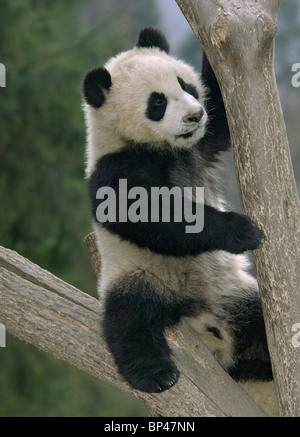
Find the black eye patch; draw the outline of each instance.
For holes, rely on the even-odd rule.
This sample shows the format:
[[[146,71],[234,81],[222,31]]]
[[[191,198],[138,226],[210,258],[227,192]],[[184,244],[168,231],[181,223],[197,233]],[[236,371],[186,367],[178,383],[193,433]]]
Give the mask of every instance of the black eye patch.
[[[199,95],[197,91],[196,87],[190,84],[187,84],[184,80],[179,77],[177,77],[178,81],[180,85],[183,90],[184,91],[188,93],[194,97],[194,98],[198,100],[199,99]]]
[[[149,97],[147,105],[146,115],[150,120],[155,121],[161,121],[164,116],[166,110],[167,104],[167,100],[164,94],[162,93],[152,92],[150,96]]]

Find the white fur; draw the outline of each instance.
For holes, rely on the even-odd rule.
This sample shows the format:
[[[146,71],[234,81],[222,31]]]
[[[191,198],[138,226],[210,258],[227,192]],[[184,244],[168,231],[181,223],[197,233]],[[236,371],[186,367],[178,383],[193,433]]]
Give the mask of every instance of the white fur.
[[[198,125],[187,127],[183,120],[184,115],[199,111],[205,105],[205,89],[198,74],[188,65],[155,48],[148,49],[134,48],[109,60],[105,67],[111,75],[112,85],[101,108],[97,109],[83,103],[87,128],[86,177],[90,176],[94,170],[98,160],[105,154],[118,151],[128,144],[127,140],[134,142],[150,143],[153,147],[191,147],[205,134],[206,112]],[[226,324],[220,322],[224,300],[228,299],[232,301],[243,294],[259,292],[256,281],[248,272],[249,264],[246,255],[235,255],[220,251],[204,253],[194,257],[168,257],[143,249],[111,233],[99,224],[94,224],[101,258],[101,272],[99,284],[100,299],[104,297],[108,287],[125,274],[140,274],[153,282],[162,293],[181,296],[190,297],[203,295],[213,310],[212,314],[206,313],[188,320],[189,324],[202,338],[224,368],[228,368],[232,363],[232,339]],[[168,101],[165,117],[159,122],[150,121],[145,115],[149,93],[153,91],[166,94]],[[226,203],[209,182],[217,178],[217,166],[205,168],[204,179],[206,203],[222,211],[226,211]],[[187,83],[194,84],[199,94],[199,100],[182,90],[176,77],[180,77]],[[207,331],[207,325],[217,326],[221,333],[222,340],[217,338]],[[194,132],[190,138],[180,138],[176,136],[189,132],[192,128]],[[254,387],[256,395],[261,400],[259,388],[263,386],[258,384]],[[248,382],[244,388],[250,393],[254,385]],[[269,412],[266,400],[263,400],[263,408]],[[200,186],[195,178],[191,185]],[[196,155],[194,160],[202,158]]]
[[[99,250],[101,257],[101,271],[98,289],[100,300],[104,298],[107,288],[125,274],[140,274],[148,279],[166,294],[176,291],[182,297],[182,290],[185,290],[185,296],[190,298],[203,292],[218,315],[222,315],[222,300],[226,297],[234,300],[234,296],[241,297],[241,293],[247,294],[249,289],[257,291],[257,282],[247,271],[249,267],[249,261],[245,255],[234,255],[221,251],[214,253],[204,253],[193,258],[167,257],[154,253],[147,249],[141,249],[129,242],[120,239],[117,235],[113,235],[102,227],[95,225]],[[220,323],[213,314],[204,313],[198,317],[192,318],[185,318],[185,322],[196,332],[197,332],[218,361],[225,369],[232,365],[232,353],[233,349],[232,338],[225,323]],[[247,381],[240,383],[242,387],[246,392],[262,409],[268,415],[273,417],[279,415],[276,397],[274,381],[262,382]],[[221,333],[222,341],[207,331],[207,326],[217,326]],[[218,273],[225,268],[227,272],[220,277]]]
[[[204,135],[207,116],[205,112],[199,125],[189,126],[182,121],[185,115],[194,113],[204,109],[205,97],[205,90],[198,75],[192,67],[179,60],[170,56],[156,48],[148,49],[134,48],[109,60],[105,67],[110,73],[112,80],[112,86],[108,94],[105,104],[99,109],[95,109],[84,103],[83,107],[85,112],[88,135],[87,140],[88,145],[86,173],[88,177],[92,173],[99,158],[108,153],[123,149],[125,140],[140,142],[147,142],[157,146],[164,146],[166,142],[175,147],[190,147]],[[146,113],[149,90],[165,94],[168,99],[168,103],[165,115],[162,121],[156,123],[143,115]],[[182,90],[176,77],[182,77],[187,82],[195,85],[200,97],[198,101],[188,93]],[[193,135],[187,139],[176,137],[190,131],[194,131]]]
[[[146,248],[142,249],[130,242],[123,240],[118,236],[112,234],[101,226],[96,225],[95,230],[97,234],[98,247],[101,257],[101,272],[99,286],[100,298],[105,296],[106,290],[117,280],[124,275],[139,274],[152,282],[164,295],[177,293],[178,297],[182,297],[182,290],[184,290],[184,296],[192,298],[203,295],[217,316],[222,316],[222,307],[225,299],[234,299],[234,297],[242,297],[242,293],[257,292],[257,284],[255,280],[247,271],[249,264],[246,255],[233,255],[227,252],[219,251],[208,253],[203,253],[195,257],[167,257],[153,252]],[[205,314],[195,318],[186,319],[191,327],[200,335],[222,365],[227,369],[232,363],[232,343],[226,325],[220,325],[215,316]],[[224,339],[223,343],[217,340],[207,333],[207,325],[208,321],[219,328]],[[220,277],[220,272],[227,272]]]

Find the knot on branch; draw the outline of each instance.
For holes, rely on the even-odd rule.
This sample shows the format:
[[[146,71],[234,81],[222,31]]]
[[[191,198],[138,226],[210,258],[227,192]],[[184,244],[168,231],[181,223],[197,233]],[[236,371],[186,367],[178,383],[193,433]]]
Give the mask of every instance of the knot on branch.
[[[218,15],[211,25],[210,32],[212,44],[217,47],[220,48],[222,44],[226,44],[230,37],[230,35],[229,14],[224,14],[222,15]]]
[[[277,26],[273,19],[268,16],[269,15],[263,14],[261,14],[256,17],[255,18],[255,29],[257,30],[258,38],[258,42],[260,42],[262,46],[263,46],[273,40],[276,34],[277,30]]]
[[[277,30],[277,27],[273,19],[266,13],[256,7],[249,7],[244,9],[240,8],[230,12],[224,10],[217,15],[210,25],[209,34],[211,42],[217,49],[220,49],[220,55],[223,49],[228,52],[234,53],[237,56],[242,59],[245,57],[245,52],[249,56],[257,58],[258,53],[260,55],[262,50],[268,50],[271,46],[272,42]]]

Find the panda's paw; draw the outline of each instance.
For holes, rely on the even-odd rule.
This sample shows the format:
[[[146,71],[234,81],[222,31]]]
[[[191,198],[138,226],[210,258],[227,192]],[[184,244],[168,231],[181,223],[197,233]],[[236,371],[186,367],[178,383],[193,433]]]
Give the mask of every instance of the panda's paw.
[[[233,212],[228,213],[228,217],[230,225],[230,231],[228,235],[228,240],[229,246],[228,251],[235,254],[239,254],[249,250],[253,250],[258,247],[263,237],[263,233],[254,223],[250,218],[245,215]]]
[[[179,376],[179,372],[174,363],[170,360],[166,360],[160,363],[155,369],[146,369],[141,374],[137,373],[132,377],[131,377],[129,382],[132,387],[138,390],[151,393],[159,393],[168,389],[172,387],[177,381]]]

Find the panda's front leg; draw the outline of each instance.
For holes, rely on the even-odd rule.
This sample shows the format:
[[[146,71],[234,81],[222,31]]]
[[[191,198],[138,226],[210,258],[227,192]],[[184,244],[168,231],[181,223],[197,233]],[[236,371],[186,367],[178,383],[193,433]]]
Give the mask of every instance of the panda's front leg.
[[[104,303],[103,331],[108,347],[112,353],[119,372],[133,388],[148,392],[160,392],[171,387],[177,380],[179,373],[174,363],[170,357],[170,349],[164,336],[164,329],[168,326],[178,323],[180,315],[163,297],[154,292],[150,285],[139,281],[134,282],[130,281],[130,285],[124,281],[122,285],[114,286],[106,295]]]

